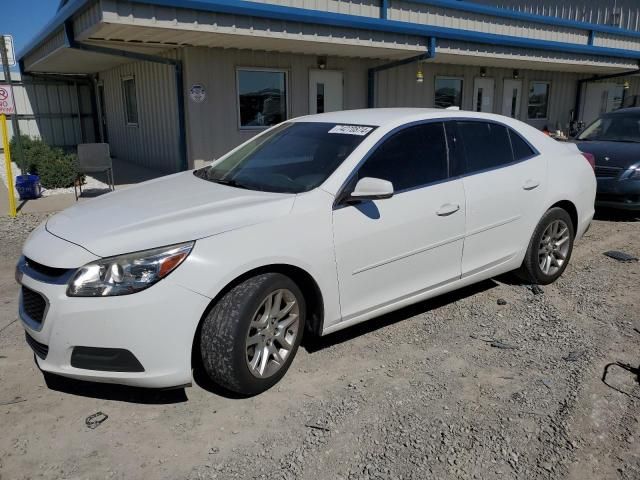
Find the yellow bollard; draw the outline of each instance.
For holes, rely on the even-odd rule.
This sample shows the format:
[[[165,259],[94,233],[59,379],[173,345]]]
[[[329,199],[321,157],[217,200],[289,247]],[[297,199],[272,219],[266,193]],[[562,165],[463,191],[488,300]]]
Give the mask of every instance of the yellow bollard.
[[[12,217],[16,217],[16,203],[15,199],[13,177],[11,165],[11,159],[7,128],[6,115],[1,113],[0,118],[0,128],[2,132],[2,138],[4,151],[7,182],[9,201],[9,215]]]

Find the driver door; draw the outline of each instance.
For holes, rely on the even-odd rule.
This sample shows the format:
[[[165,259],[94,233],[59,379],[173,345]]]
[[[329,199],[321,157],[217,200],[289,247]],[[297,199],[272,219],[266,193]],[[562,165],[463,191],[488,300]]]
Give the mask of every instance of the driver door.
[[[448,154],[443,122],[434,122],[407,127],[391,135],[364,162],[349,183],[351,190],[359,178],[370,177],[391,181],[394,186],[394,196],[388,199],[336,205],[333,212],[334,242],[340,291],[340,300],[343,322],[364,315],[374,316],[376,311],[391,304],[456,280],[460,277],[462,252],[465,224],[465,199],[462,181],[458,179],[449,180]]]

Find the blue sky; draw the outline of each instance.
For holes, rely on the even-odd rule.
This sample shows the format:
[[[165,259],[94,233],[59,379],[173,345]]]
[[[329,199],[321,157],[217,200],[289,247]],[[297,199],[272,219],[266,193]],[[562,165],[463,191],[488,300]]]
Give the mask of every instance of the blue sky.
[[[1,0],[2,5],[0,8],[0,32],[3,34],[9,34],[13,35],[17,54],[53,17],[59,4],[59,0]]]

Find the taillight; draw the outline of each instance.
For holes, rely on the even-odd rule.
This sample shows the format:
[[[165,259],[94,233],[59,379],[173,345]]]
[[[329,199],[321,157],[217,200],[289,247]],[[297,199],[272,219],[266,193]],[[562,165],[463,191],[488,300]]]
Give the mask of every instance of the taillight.
[[[593,154],[585,152],[581,152],[592,168],[594,171],[595,169],[595,157]]]

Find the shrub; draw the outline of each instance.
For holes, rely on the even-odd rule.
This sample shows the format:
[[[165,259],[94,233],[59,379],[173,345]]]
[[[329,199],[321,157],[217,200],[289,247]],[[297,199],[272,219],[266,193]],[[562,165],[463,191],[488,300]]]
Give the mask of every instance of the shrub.
[[[56,188],[65,188],[73,186],[74,181],[77,175],[75,159],[74,155],[66,154],[61,148],[52,148],[41,140],[32,138],[25,135],[20,137],[24,159],[21,167],[29,173],[39,175],[41,184],[45,188],[51,189]],[[17,152],[17,146],[14,138],[11,143],[12,152]]]

